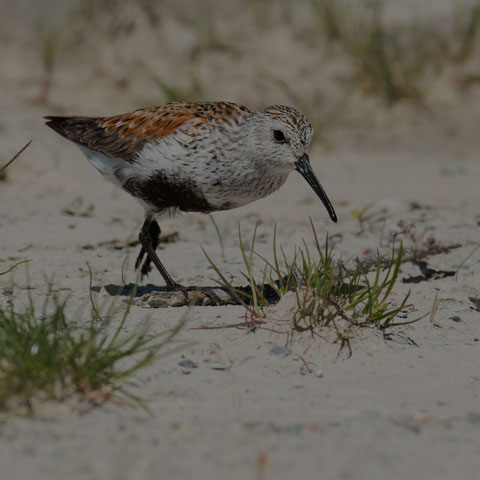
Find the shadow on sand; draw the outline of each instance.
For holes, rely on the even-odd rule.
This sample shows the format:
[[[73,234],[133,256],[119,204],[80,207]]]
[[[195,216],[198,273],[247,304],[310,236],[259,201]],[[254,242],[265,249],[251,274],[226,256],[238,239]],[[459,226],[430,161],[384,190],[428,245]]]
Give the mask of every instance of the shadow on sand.
[[[153,306],[150,301],[153,297],[157,306],[162,306],[161,298],[165,299],[165,306],[179,306],[188,304],[189,299],[180,291],[169,291],[163,286],[158,286],[153,284],[141,285],[130,283],[123,285],[108,284],[101,286],[92,286],[92,291],[98,293],[103,289],[111,296],[120,297],[133,297],[135,304],[147,303]],[[191,299],[195,296],[207,299],[199,303],[199,305],[227,305],[244,303],[248,305],[252,304],[252,290],[250,286],[235,287],[235,294],[227,288],[222,286],[217,285],[215,286],[192,286],[186,287],[186,292]],[[276,290],[270,285],[263,285],[263,295],[266,300],[272,304],[277,303],[281,297]],[[183,295],[186,301],[173,304],[171,298],[181,298]],[[280,284],[275,281],[276,287]],[[258,285],[259,291],[262,286]]]

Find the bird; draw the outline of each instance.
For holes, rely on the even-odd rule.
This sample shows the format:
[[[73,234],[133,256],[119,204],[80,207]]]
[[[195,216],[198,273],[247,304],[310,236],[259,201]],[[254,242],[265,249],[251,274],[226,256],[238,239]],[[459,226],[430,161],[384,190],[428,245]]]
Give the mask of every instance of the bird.
[[[293,107],[276,105],[257,110],[235,103],[221,102],[174,102],[143,108],[124,114],[102,117],[72,116],[45,116],[46,124],[59,134],[78,146],[93,167],[109,181],[115,184],[137,199],[145,210],[144,222],[139,234],[141,248],[135,263],[135,270],[140,269],[142,277],[150,273],[152,261],[163,278],[168,291],[186,290],[182,285],[174,281],[156,253],[161,231],[157,220],[163,215],[184,212],[208,213],[233,209],[268,196],[282,186],[292,171],[299,172],[322,201],[332,221],[338,222],[333,206],[311,167],[309,153],[313,135],[312,125],[304,115]]]

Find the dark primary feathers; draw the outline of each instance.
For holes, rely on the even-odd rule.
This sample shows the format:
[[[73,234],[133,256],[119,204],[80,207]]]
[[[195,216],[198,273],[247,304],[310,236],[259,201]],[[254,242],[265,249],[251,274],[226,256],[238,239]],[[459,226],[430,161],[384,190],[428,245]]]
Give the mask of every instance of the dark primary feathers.
[[[108,156],[124,160],[128,163],[132,161],[136,153],[142,149],[148,139],[144,138],[132,139],[126,137],[122,137],[116,132],[106,130],[100,123],[104,118],[47,116],[47,125],[65,138],[81,146],[86,147],[104,154]]]

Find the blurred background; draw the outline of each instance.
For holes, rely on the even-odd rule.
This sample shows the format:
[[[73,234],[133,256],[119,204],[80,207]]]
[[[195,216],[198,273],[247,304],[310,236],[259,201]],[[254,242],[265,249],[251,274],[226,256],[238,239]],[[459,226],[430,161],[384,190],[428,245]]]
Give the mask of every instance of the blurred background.
[[[293,1],[271,0],[175,0],[21,0],[14,2],[1,0],[0,49],[2,69],[0,99],[0,133],[2,156],[7,155],[18,130],[28,128],[27,109],[36,121],[45,113],[64,113],[106,115],[157,103],[186,100],[226,100],[244,103],[254,108],[280,103],[296,106],[310,118],[316,130],[316,141],[328,149],[349,147],[430,150],[440,141],[453,153],[467,154],[480,146],[477,130],[480,77],[480,2],[464,0],[301,0]]]

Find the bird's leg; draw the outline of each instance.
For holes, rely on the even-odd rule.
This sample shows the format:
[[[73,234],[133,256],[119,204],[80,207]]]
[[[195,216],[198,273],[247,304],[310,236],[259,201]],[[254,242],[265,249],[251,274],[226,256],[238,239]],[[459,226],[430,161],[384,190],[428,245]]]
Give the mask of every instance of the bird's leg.
[[[145,251],[143,247],[142,246],[135,262],[135,270],[139,270],[137,269],[139,268],[143,258],[145,254]]]
[[[152,260],[167,284],[167,290],[172,291],[181,291],[185,296],[187,301],[190,301],[187,291],[201,291],[212,300],[214,305],[221,305],[221,300],[214,292],[207,288],[194,287],[186,288],[181,285],[176,283],[169,274],[163,265],[155,252],[156,248],[158,247],[161,230],[156,220],[151,217],[146,218],[139,235],[139,239],[142,246],[135,263],[135,269],[139,268],[146,253],[147,254],[142,266],[141,271],[142,276],[147,275],[151,268]]]
[[[160,228],[156,220],[151,220],[150,225],[149,232],[151,240],[151,245],[154,251],[157,249],[159,243],[160,233],[161,233]],[[141,274],[142,278],[147,275],[151,270],[151,258],[147,255],[141,269]],[[135,263],[135,271],[139,268],[145,253],[143,246],[142,246],[138,256]]]
[[[172,291],[177,290],[186,290],[182,286],[176,283],[172,278],[163,265],[155,252],[155,249],[158,244],[158,241],[160,233],[160,229],[157,222],[151,217],[147,216],[140,232],[139,239],[142,246],[142,249],[136,261],[136,267],[138,268],[145,253],[148,255],[142,268],[142,274],[148,258],[151,260],[157,268],[164,279],[168,290]]]
[[[157,222],[153,220],[150,225],[150,230],[149,230],[152,248],[155,253],[159,243],[160,233],[160,228]],[[151,263],[152,259],[147,255],[141,269],[142,276],[146,276],[151,270]]]

